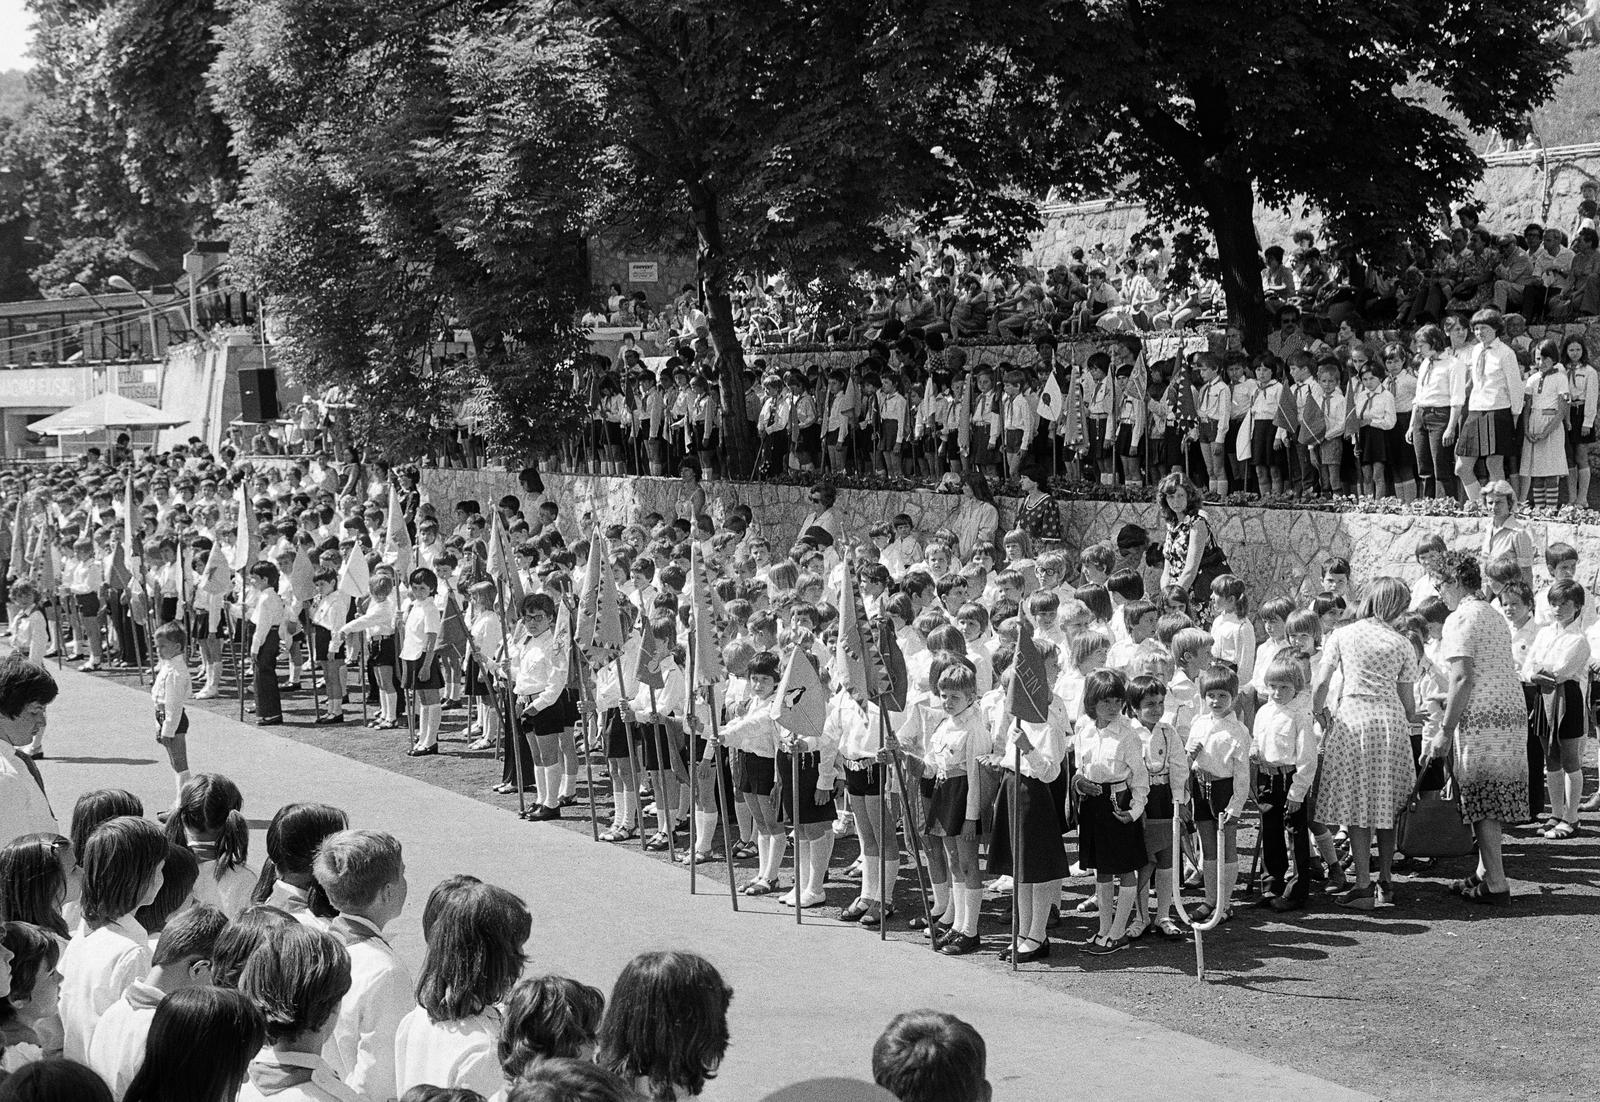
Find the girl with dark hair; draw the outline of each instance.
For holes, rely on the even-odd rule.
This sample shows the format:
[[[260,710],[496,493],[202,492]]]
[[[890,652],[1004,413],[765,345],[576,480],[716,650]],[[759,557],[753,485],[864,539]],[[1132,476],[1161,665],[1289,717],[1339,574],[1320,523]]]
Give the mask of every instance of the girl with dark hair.
[[[295,919],[279,908],[265,905],[253,905],[246,908],[219,936],[213,951],[212,966],[213,983],[219,987],[236,988],[245,964],[251,955],[276,931],[295,923]]]
[[[1174,585],[1189,590],[1202,601],[1209,599],[1213,579],[1226,572],[1226,559],[1217,546],[1209,520],[1201,508],[1202,500],[1198,488],[1182,473],[1172,472],[1163,479],[1157,489],[1157,503],[1167,531],[1162,550],[1164,567],[1162,578],[1163,587]]]
[[[217,906],[232,920],[248,905],[258,875],[248,864],[249,825],[242,813],[243,796],[232,780],[220,774],[198,773],[184,784],[176,807],[166,822],[167,839],[188,849],[199,862],[200,874],[195,887],[195,900]]]
[[[61,910],[67,899],[70,873],[76,870],[70,841],[58,834],[32,834],[17,838],[0,850],[0,913],[12,921],[31,923],[47,930],[64,941],[70,937],[70,931]]]
[[[337,1019],[341,1001],[352,985],[350,957],[338,940],[324,931],[293,924],[274,933],[260,951],[250,957],[240,978],[240,991],[262,1011],[267,1043],[249,1064],[249,1079],[239,1093],[240,1102],[363,1102],[362,1096],[341,1082],[322,1055]]]
[[[588,1061],[562,1058],[542,1062],[530,1071],[528,1077],[511,1088],[506,1102],[642,1102],[641,1096],[615,1074]],[[453,1102],[442,1099],[438,1102]]]
[[[498,1057],[501,1069],[507,1081],[515,1083],[538,1065],[557,1058],[589,1059],[593,1056],[605,1004],[604,994],[595,988],[565,977],[548,975],[522,980],[513,991],[506,1008],[498,1045]]]
[[[198,986],[176,990],[162,999],[155,1012],[146,1041],[144,1061],[123,1098],[123,1102],[234,1102],[250,1064],[266,1040],[266,1025],[262,1013],[249,998],[237,991],[218,987]]]
[[[64,1058],[57,1058],[29,1064],[0,1083],[0,1099],[9,1102],[115,1102],[110,1089],[97,1074],[86,1066]]]
[[[143,977],[153,963],[146,930],[137,923],[134,912],[155,900],[162,886],[162,871],[169,845],[155,823],[124,815],[101,824],[89,839],[84,852],[82,910],[85,930],[70,942],[60,964],[63,978],[60,1007],[66,1058],[85,1061],[94,1025],[107,1008],[121,996],[130,983]]]
[[[275,815],[266,833],[267,860],[263,865],[250,901],[277,907],[301,923],[326,930],[328,921],[338,913],[315,880],[312,869],[317,850],[327,837],[348,828],[347,818],[342,810],[318,803],[296,803],[283,806]]]
[[[680,950],[640,954],[626,966],[614,985],[601,1028],[595,1063],[634,1085],[650,1102],[677,1102],[698,1096],[720,1066],[729,1044],[727,1014],[733,992],[709,960]]]
[[[8,921],[0,925],[0,944],[9,956],[9,986],[0,986],[7,993],[0,997],[0,1070],[14,1071],[43,1057],[52,1030],[49,1025],[56,1016],[59,982],[57,967],[62,950],[61,944],[51,932],[26,922]]]
[[[1571,395],[1566,432],[1569,466],[1568,487],[1570,501],[1586,508],[1591,475],[1590,460],[1596,437],[1596,419],[1600,412],[1600,374],[1591,363],[1587,344],[1582,336],[1569,335],[1564,338],[1561,358],[1567,373]]]
[[[81,867],[85,859],[84,853],[87,841],[97,827],[108,820],[121,816],[143,817],[144,811],[142,802],[132,794],[122,789],[99,789],[82,794],[74,805],[69,831],[75,863]]]
[[[1453,400],[1458,361],[1450,355],[1450,340],[1439,326],[1426,323],[1413,336],[1412,349],[1417,358],[1414,380],[1414,401],[1411,418],[1405,428],[1404,439],[1414,450],[1418,494],[1423,497],[1452,496],[1454,491],[1454,440],[1456,415]]]
[[[431,893],[422,918],[427,951],[417,985],[418,1007],[402,1020],[396,1038],[397,1087],[401,1092],[421,1083],[474,1089],[488,1097],[504,1086],[498,1057],[503,1017],[499,1004],[511,990],[526,963],[525,946],[531,934],[531,917],[524,902],[510,891],[465,876],[443,882]]]
[[[1147,860],[1142,819],[1150,791],[1140,728],[1125,713],[1127,684],[1122,672],[1097,668],[1085,678],[1082,713],[1077,722],[1073,745],[1076,773],[1071,786],[1080,798],[1080,864],[1095,871],[1099,931],[1083,947],[1085,953],[1107,955],[1128,947],[1127,929],[1134,909],[1138,873]]]

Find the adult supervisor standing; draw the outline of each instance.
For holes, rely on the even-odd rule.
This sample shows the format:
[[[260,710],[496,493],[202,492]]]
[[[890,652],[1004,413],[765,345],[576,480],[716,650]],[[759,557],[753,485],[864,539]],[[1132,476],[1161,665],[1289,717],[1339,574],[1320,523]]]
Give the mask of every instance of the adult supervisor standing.
[[[1176,585],[1192,593],[1197,607],[1210,600],[1212,580],[1230,571],[1225,557],[1217,546],[1210,522],[1200,507],[1202,498],[1198,489],[1184,474],[1173,472],[1162,479],[1157,492],[1158,506],[1167,530],[1162,549],[1163,559],[1162,587]]]
[[[0,847],[23,835],[35,833],[60,834],[59,826],[49,803],[37,765],[29,758],[17,752],[17,748],[29,745],[46,726],[46,709],[58,694],[58,687],[52,675],[42,666],[28,661],[19,654],[13,653],[0,660]]]

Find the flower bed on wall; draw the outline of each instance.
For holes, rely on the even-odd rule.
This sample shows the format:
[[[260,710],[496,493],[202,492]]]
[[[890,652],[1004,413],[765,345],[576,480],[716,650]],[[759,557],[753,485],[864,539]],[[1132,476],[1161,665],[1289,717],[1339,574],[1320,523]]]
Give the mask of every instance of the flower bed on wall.
[[[1481,546],[1487,522],[1483,515],[1448,503],[1370,503],[1347,499],[1308,507],[1285,500],[1211,503],[1205,507],[1235,573],[1246,580],[1254,604],[1275,596],[1294,596],[1307,577],[1318,577],[1328,558],[1349,559],[1357,583],[1385,574],[1416,578],[1415,547],[1426,536],[1438,534],[1450,547],[1475,551]],[[672,517],[683,486],[677,479],[546,474],[544,498],[559,503],[565,530],[576,533],[586,514],[602,525],[632,523],[651,511]],[[847,539],[865,540],[870,527],[904,511],[924,536],[955,522],[966,507],[964,497],[911,486],[856,488],[841,478],[835,508]],[[708,509],[717,520],[735,503],[750,506],[758,529],[780,547],[792,542],[809,510],[809,479],[763,483],[712,482],[705,485]],[[1122,524],[1140,524],[1159,542],[1163,528],[1150,494],[1115,490],[1097,495],[1058,496],[1069,552],[1113,538]],[[457,500],[474,499],[485,507],[508,493],[523,498],[525,511],[533,506],[511,471],[429,469],[422,471],[423,496],[446,515]],[[1529,517],[1537,554],[1554,541],[1573,544],[1580,552],[1579,580],[1593,591],[1600,582],[1600,515],[1586,510],[1564,510],[1559,514]],[[1003,529],[1014,517],[1017,498],[999,498]]]

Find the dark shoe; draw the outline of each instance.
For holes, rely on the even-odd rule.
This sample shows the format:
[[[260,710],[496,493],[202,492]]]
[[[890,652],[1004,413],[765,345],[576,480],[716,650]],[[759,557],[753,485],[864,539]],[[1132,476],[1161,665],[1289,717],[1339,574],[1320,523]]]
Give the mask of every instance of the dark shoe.
[[[560,808],[552,808],[538,805],[521,815],[526,821],[535,822],[541,822],[562,819]]]
[[[323,713],[316,718],[315,725],[321,726],[336,725],[342,724],[345,722],[343,714]]]
[[[284,721],[282,716],[280,716],[262,718],[257,720],[257,727],[265,727],[282,725]]]
[[[975,936],[954,933],[941,944],[938,950],[942,955],[967,955],[979,949],[981,944],[979,938]]]
[[[1485,883],[1480,881],[1461,893],[1462,898],[1469,902],[1487,905],[1504,905],[1509,903],[1511,899],[1511,893],[1509,889],[1499,892],[1495,892],[1488,889]]]
[[[1051,942],[1047,939],[1036,948],[1031,950],[1019,950],[1015,957],[1016,963],[1023,964],[1048,959],[1051,954]]]
[[[945,941],[956,935],[952,924],[936,919],[932,931],[932,942],[937,947],[942,946]]]
[[[408,757],[436,756],[439,752],[437,744],[426,748],[414,746],[406,752]]]
[[[560,807],[568,807],[575,806],[578,802],[578,798],[575,796],[562,796],[558,798],[558,803]]]
[[[1130,943],[1126,937],[1118,938],[1103,938],[1096,936],[1080,947],[1083,952],[1090,955],[1103,956],[1115,954],[1129,947]]]
[[[1304,897],[1286,895],[1273,898],[1269,903],[1270,908],[1276,913],[1288,913],[1305,909],[1306,901]]]

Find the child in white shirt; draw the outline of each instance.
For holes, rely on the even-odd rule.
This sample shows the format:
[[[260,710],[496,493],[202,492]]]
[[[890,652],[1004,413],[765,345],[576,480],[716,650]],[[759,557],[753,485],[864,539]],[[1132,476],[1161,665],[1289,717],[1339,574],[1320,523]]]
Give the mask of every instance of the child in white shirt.
[[[1191,797],[1194,809],[1193,819],[1200,833],[1207,899],[1190,913],[1196,922],[1204,922],[1219,913],[1224,920],[1230,911],[1232,890],[1238,874],[1236,832],[1249,790],[1251,736],[1232,711],[1238,688],[1238,675],[1225,667],[1214,667],[1201,674],[1198,686],[1206,710],[1193,721],[1185,745],[1191,759]]]
[[[186,637],[182,624],[167,622],[155,632],[155,643],[159,659],[151,691],[157,726],[156,739],[166,751],[175,776],[176,793],[181,797],[184,785],[190,777],[186,740],[189,724],[185,706],[192,695],[190,673],[185,655]]]

